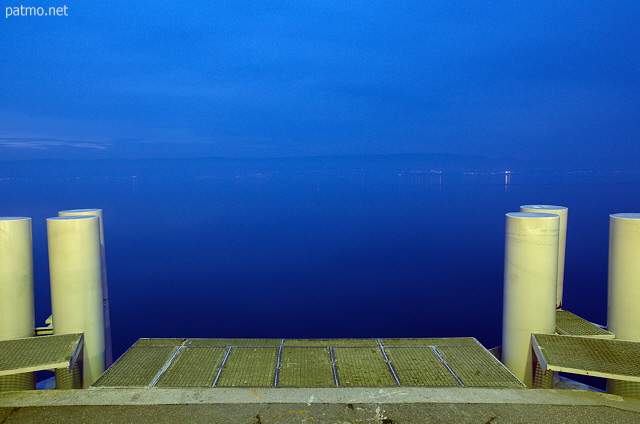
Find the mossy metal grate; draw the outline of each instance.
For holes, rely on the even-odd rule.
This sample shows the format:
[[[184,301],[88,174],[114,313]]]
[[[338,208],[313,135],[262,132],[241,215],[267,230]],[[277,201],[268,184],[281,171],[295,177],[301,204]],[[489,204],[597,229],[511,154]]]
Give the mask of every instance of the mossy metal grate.
[[[311,386],[334,386],[334,380],[330,350],[325,347],[283,347],[280,365],[280,372],[278,386],[296,386],[300,387]]]
[[[386,353],[400,381],[403,386],[460,386],[460,384],[435,352],[431,347],[385,347]]]
[[[610,338],[615,338],[614,334],[568,311],[558,310],[556,313],[556,332],[561,335],[570,335],[587,337]]]
[[[284,339],[284,346],[295,346],[308,347],[317,346],[330,347],[328,346],[336,347],[340,346],[347,347],[364,347],[369,346],[374,347],[378,346],[377,339]]]
[[[91,386],[96,387],[143,387],[151,385],[159,373],[160,373],[179,347],[177,346],[142,346],[134,345]]]
[[[464,386],[469,387],[522,387],[525,386],[490,353],[483,346],[437,346],[437,351]]]
[[[183,347],[171,362],[169,366],[159,379],[155,385],[157,387],[205,387],[212,386],[218,370],[227,351],[225,347]]]
[[[335,347],[334,351],[339,383],[340,386],[396,386],[397,384],[379,347]]]
[[[275,373],[278,354],[278,348],[268,347],[233,347],[228,357],[216,386],[248,386],[252,387],[265,386],[272,386],[274,382]]]
[[[279,386],[294,387],[407,386],[431,386],[522,387],[521,383],[474,338],[454,338],[432,339],[160,339],[142,339],[130,348],[92,387],[268,387]]]
[[[162,339],[164,338],[141,338],[136,342],[134,346],[138,347],[143,346],[180,346],[184,343],[186,339],[172,338]]]
[[[66,368],[71,369],[82,346],[83,334],[63,334],[15,339],[0,341],[0,375],[8,375],[32,371],[47,370],[59,368]]]
[[[244,338],[215,339],[197,338],[191,338],[186,341],[185,346],[196,347],[225,347],[236,346],[259,347],[279,347],[282,343],[282,339],[266,339]]]
[[[587,337],[539,334],[532,334],[532,345],[544,373],[548,370],[595,376],[630,381],[640,381],[640,342],[627,341],[614,339],[606,339]]]
[[[10,375],[6,375],[0,376],[0,392],[7,391],[30,390],[34,390],[36,386],[35,372],[27,372],[25,373],[19,373]]]
[[[398,339],[381,339],[382,346],[432,346],[455,345],[469,345],[478,346],[481,344],[474,338],[469,337],[465,338],[420,338]]]

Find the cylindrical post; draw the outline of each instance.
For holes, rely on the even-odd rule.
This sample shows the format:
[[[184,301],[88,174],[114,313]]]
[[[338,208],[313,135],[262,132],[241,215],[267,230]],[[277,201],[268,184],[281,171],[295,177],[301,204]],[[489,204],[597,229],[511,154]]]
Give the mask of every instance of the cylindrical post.
[[[52,309],[54,334],[84,333],[84,347],[82,373],[83,388],[89,387],[105,370],[105,350],[102,291],[99,218],[95,216],[48,217],[47,224]]]
[[[33,336],[35,324],[34,305],[32,240],[32,223],[31,218],[23,217],[0,217],[0,341]],[[11,390],[22,390],[35,389],[35,374],[31,372],[9,376],[0,376],[0,391]]]
[[[104,320],[105,340],[105,364],[107,368],[113,363],[110,315],[108,288],[105,249],[103,217],[103,213],[102,209],[76,209],[72,210],[58,211],[58,216],[98,216],[100,221],[100,234],[101,256],[102,288]]]
[[[614,333],[616,338],[633,341],[640,342],[640,213],[619,213],[610,215],[609,261],[608,280],[608,313],[607,322],[608,330]],[[608,379],[606,392],[629,397],[640,397],[640,383]]]
[[[554,214],[513,212],[506,215],[505,258],[502,358],[505,366],[530,388],[533,384],[534,361],[530,340],[532,333],[555,333],[555,323],[556,278],[557,270],[559,216]]]
[[[559,226],[558,266],[557,279],[556,309],[561,309],[563,297],[564,276],[567,228],[568,216],[568,208],[563,206],[547,205],[520,205],[520,211],[522,212],[547,213],[556,214],[560,217]]]

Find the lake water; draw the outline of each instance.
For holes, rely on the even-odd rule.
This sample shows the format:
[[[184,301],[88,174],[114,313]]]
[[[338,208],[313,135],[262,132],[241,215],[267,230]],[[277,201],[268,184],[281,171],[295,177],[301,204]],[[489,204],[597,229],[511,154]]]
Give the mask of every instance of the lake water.
[[[280,338],[473,336],[488,347],[500,344],[501,332],[504,240],[504,213],[518,210],[520,204],[555,204],[569,207],[564,308],[597,322],[606,322],[608,214],[640,211],[640,174],[604,172],[574,173],[512,173],[506,181],[504,174],[356,173],[333,172],[309,173],[262,173],[141,177],[24,178],[0,180],[1,216],[29,216],[33,218],[37,324],[41,325],[50,313],[45,219],[64,209],[103,208],[114,349],[115,358],[141,337],[273,337]]]

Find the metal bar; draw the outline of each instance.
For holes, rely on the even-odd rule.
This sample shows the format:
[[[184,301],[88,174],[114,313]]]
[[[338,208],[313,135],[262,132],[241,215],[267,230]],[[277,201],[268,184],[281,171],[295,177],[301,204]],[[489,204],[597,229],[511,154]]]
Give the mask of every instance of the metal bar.
[[[456,374],[440,354],[434,346],[430,346],[430,347],[441,361],[442,361],[443,364],[456,380],[462,387],[466,387],[459,377]]]
[[[232,349],[232,348],[233,347],[229,346],[225,355],[221,363],[217,373],[211,386],[211,387],[215,387],[216,386],[221,374],[224,367],[226,363]]]
[[[274,374],[274,381],[273,385],[274,387],[278,385],[279,376],[280,372],[280,368],[282,355],[282,343],[278,348],[278,354],[276,364],[276,368]]]
[[[383,347],[381,339],[376,339],[379,345],[379,347],[382,353],[386,363],[395,381],[398,386],[402,386],[393,366],[387,355],[387,354]]]
[[[332,371],[334,379],[334,383],[336,387],[340,387],[338,374],[337,369],[337,367],[334,350],[334,347],[330,346],[329,348],[330,352],[330,358],[332,366]]]
[[[177,348],[171,357],[157,374],[151,382],[148,387],[153,387],[168,368],[174,359],[178,354],[184,347],[184,344]]]

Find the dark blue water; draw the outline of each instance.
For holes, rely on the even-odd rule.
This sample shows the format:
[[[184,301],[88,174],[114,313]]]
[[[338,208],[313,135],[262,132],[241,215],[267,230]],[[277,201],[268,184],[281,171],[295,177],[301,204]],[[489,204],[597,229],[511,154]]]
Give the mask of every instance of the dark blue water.
[[[500,344],[501,328],[505,212],[517,211],[520,204],[555,204],[569,207],[564,307],[593,321],[606,322],[608,219],[610,213],[640,211],[640,178],[638,174],[590,173],[512,174],[507,186],[504,175],[335,173],[301,174],[285,173],[202,176],[119,178],[0,179],[1,216],[31,216],[34,220],[34,258],[36,270],[36,307],[38,324],[50,314],[45,219],[64,209],[103,208],[114,349],[116,358],[139,337],[422,337],[473,336],[489,347]]]

